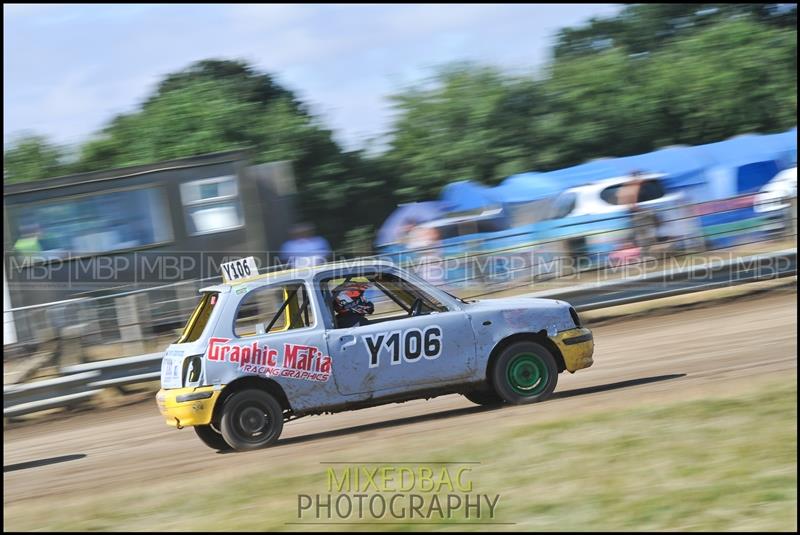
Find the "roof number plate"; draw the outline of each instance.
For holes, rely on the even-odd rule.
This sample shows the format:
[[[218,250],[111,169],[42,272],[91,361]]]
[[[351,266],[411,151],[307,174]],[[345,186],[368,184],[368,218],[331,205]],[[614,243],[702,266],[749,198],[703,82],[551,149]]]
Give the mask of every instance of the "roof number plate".
[[[252,277],[258,274],[258,269],[254,257],[250,256],[245,258],[221,264],[221,269],[224,282],[233,282]]]

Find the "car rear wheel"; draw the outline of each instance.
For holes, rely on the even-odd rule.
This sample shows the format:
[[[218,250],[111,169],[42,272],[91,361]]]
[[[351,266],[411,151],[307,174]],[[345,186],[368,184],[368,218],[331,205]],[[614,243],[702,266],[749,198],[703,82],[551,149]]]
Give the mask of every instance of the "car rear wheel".
[[[557,383],[558,371],[555,359],[550,350],[538,343],[525,341],[515,343],[504,349],[494,364],[492,374],[492,384],[499,397],[510,404],[525,404],[541,401],[549,397],[555,389]]]
[[[486,387],[463,393],[463,396],[470,401],[478,405],[489,406],[499,405],[503,403],[503,399],[501,398],[488,385]]]
[[[282,432],[283,424],[283,411],[277,400],[269,394],[260,390],[248,389],[233,394],[224,404],[221,421],[221,431],[225,441],[237,450],[244,451],[262,448],[276,442]]]
[[[225,440],[223,436],[210,425],[198,425],[193,427],[197,435],[205,445],[213,449],[221,451],[230,451],[232,448]]]

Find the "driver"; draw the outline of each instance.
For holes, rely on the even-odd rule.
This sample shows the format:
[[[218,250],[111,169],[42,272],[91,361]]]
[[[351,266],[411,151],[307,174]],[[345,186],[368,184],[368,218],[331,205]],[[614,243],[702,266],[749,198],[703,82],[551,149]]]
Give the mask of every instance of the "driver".
[[[364,298],[364,292],[369,288],[369,283],[350,282],[346,282],[333,289],[334,301],[334,307],[336,315],[336,324],[338,328],[343,328],[361,325],[367,325],[369,322],[365,315],[374,313],[374,304]]]

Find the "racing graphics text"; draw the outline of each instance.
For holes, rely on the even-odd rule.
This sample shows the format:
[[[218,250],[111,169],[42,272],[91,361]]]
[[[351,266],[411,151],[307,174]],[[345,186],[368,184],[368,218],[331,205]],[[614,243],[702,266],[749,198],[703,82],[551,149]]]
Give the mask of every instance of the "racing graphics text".
[[[209,342],[207,357],[209,361],[218,362],[228,362],[237,364],[242,372],[275,377],[285,377],[323,382],[327,381],[331,375],[332,361],[331,356],[325,355],[318,347],[296,344],[284,344],[283,353],[265,344],[261,345],[257,342],[247,345],[229,344],[230,339],[213,337]]]
[[[404,362],[417,362],[421,356],[432,361],[440,356],[442,348],[442,332],[439,326],[434,325],[421,329],[414,328],[402,331],[394,331],[387,333],[364,335],[363,339],[370,355],[369,368],[379,367],[381,351],[385,348],[391,357],[390,364],[395,365]]]

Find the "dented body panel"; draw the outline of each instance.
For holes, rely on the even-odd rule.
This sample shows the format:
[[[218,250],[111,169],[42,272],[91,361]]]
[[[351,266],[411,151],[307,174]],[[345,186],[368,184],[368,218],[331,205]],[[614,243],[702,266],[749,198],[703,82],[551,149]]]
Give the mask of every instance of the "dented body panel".
[[[216,400],[224,399],[226,388],[253,376],[278,387],[285,395],[287,414],[299,415],[342,410],[447,393],[467,391],[486,380],[487,366],[496,347],[510,337],[523,334],[549,339],[570,373],[591,365],[594,345],[590,331],[577,324],[577,316],[566,301],[529,298],[492,299],[465,303],[392,264],[383,262],[358,262],[269,274],[200,290],[212,296],[205,301],[210,310],[196,310],[179,342],[167,347],[162,365],[162,389],[156,397],[162,414],[171,426],[204,425],[213,420]],[[336,328],[330,300],[324,293],[325,280],[380,272],[394,276],[438,301],[444,308],[424,314],[403,316],[349,328]],[[299,310],[299,301],[286,300],[286,329],[237,336],[235,322],[242,301],[254,291],[283,283],[302,286],[308,294],[307,310]],[[178,403],[179,394],[205,391],[214,392],[211,398]],[[305,311],[310,324],[292,329],[292,317],[299,317]]]

